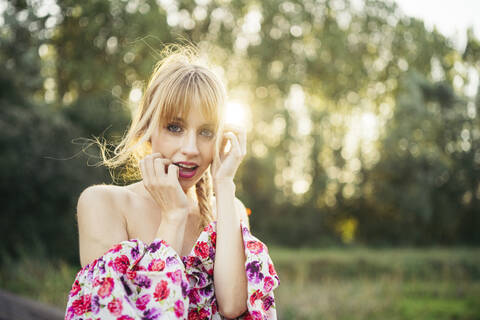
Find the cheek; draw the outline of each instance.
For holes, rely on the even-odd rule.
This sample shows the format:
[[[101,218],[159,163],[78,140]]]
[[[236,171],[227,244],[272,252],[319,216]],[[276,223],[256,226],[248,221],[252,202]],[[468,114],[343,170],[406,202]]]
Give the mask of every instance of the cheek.
[[[152,139],[152,152],[155,153],[159,153],[163,155],[164,157],[169,158],[175,152],[175,148],[178,147],[179,142],[174,140],[176,139],[168,136],[169,135],[164,135],[161,134],[155,137],[155,139]]]
[[[206,143],[205,144],[201,150],[203,150],[203,158],[206,162],[210,163],[212,162],[214,157],[215,143],[210,141]]]

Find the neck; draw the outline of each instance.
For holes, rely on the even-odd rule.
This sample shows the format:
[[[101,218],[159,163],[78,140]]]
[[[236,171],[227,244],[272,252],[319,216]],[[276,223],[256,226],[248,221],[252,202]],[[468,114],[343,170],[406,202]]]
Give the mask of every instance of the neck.
[[[188,189],[183,189],[183,190],[187,197],[195,203],[197,203],[198,200],[196,194],[196,188],[197,187],[193,186]]]

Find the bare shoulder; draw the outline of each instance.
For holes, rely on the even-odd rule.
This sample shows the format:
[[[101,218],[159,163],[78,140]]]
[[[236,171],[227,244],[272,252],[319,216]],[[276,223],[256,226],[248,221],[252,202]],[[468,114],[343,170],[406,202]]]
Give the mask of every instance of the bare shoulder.
[[[77,205],[77,216],[79,235],[80,259],[82,267],[101,256],[114,245],[128,238],[124,216],[119,209],[123,201],[122,191],[121,187],[109,185],[94,185],[87,188],[80,194]]]

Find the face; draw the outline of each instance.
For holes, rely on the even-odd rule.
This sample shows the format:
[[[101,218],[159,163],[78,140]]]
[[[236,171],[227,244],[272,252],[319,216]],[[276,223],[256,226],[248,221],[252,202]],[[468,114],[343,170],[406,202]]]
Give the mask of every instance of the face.
[[[213,161],[215,146],[215,125],[204,118],[203,114],[198,108],[192,107],[188,115],[185,119],[177,118],[169,122],[159,125],[152,135],[151,139],[152,149],[152,153],[159,153],[165,158],[170,160],[179,167],[179,181],[182,188],[185,192],[197,183],[205,171]]]

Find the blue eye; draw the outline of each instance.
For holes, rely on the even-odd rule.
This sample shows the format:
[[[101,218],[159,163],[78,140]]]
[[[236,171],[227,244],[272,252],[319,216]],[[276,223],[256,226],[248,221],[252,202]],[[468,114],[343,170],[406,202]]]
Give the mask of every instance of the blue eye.
[[[178,133],[182,131],[182,129],[179,125],[175,124],[168,124],[167,126],[167,130],[169,130],[171,132]]]
[[[205,136],[205,137],[209,138],[213,137],[214,134],[212,130],[206,129],[202,129],[201,131],[201,135]]]

